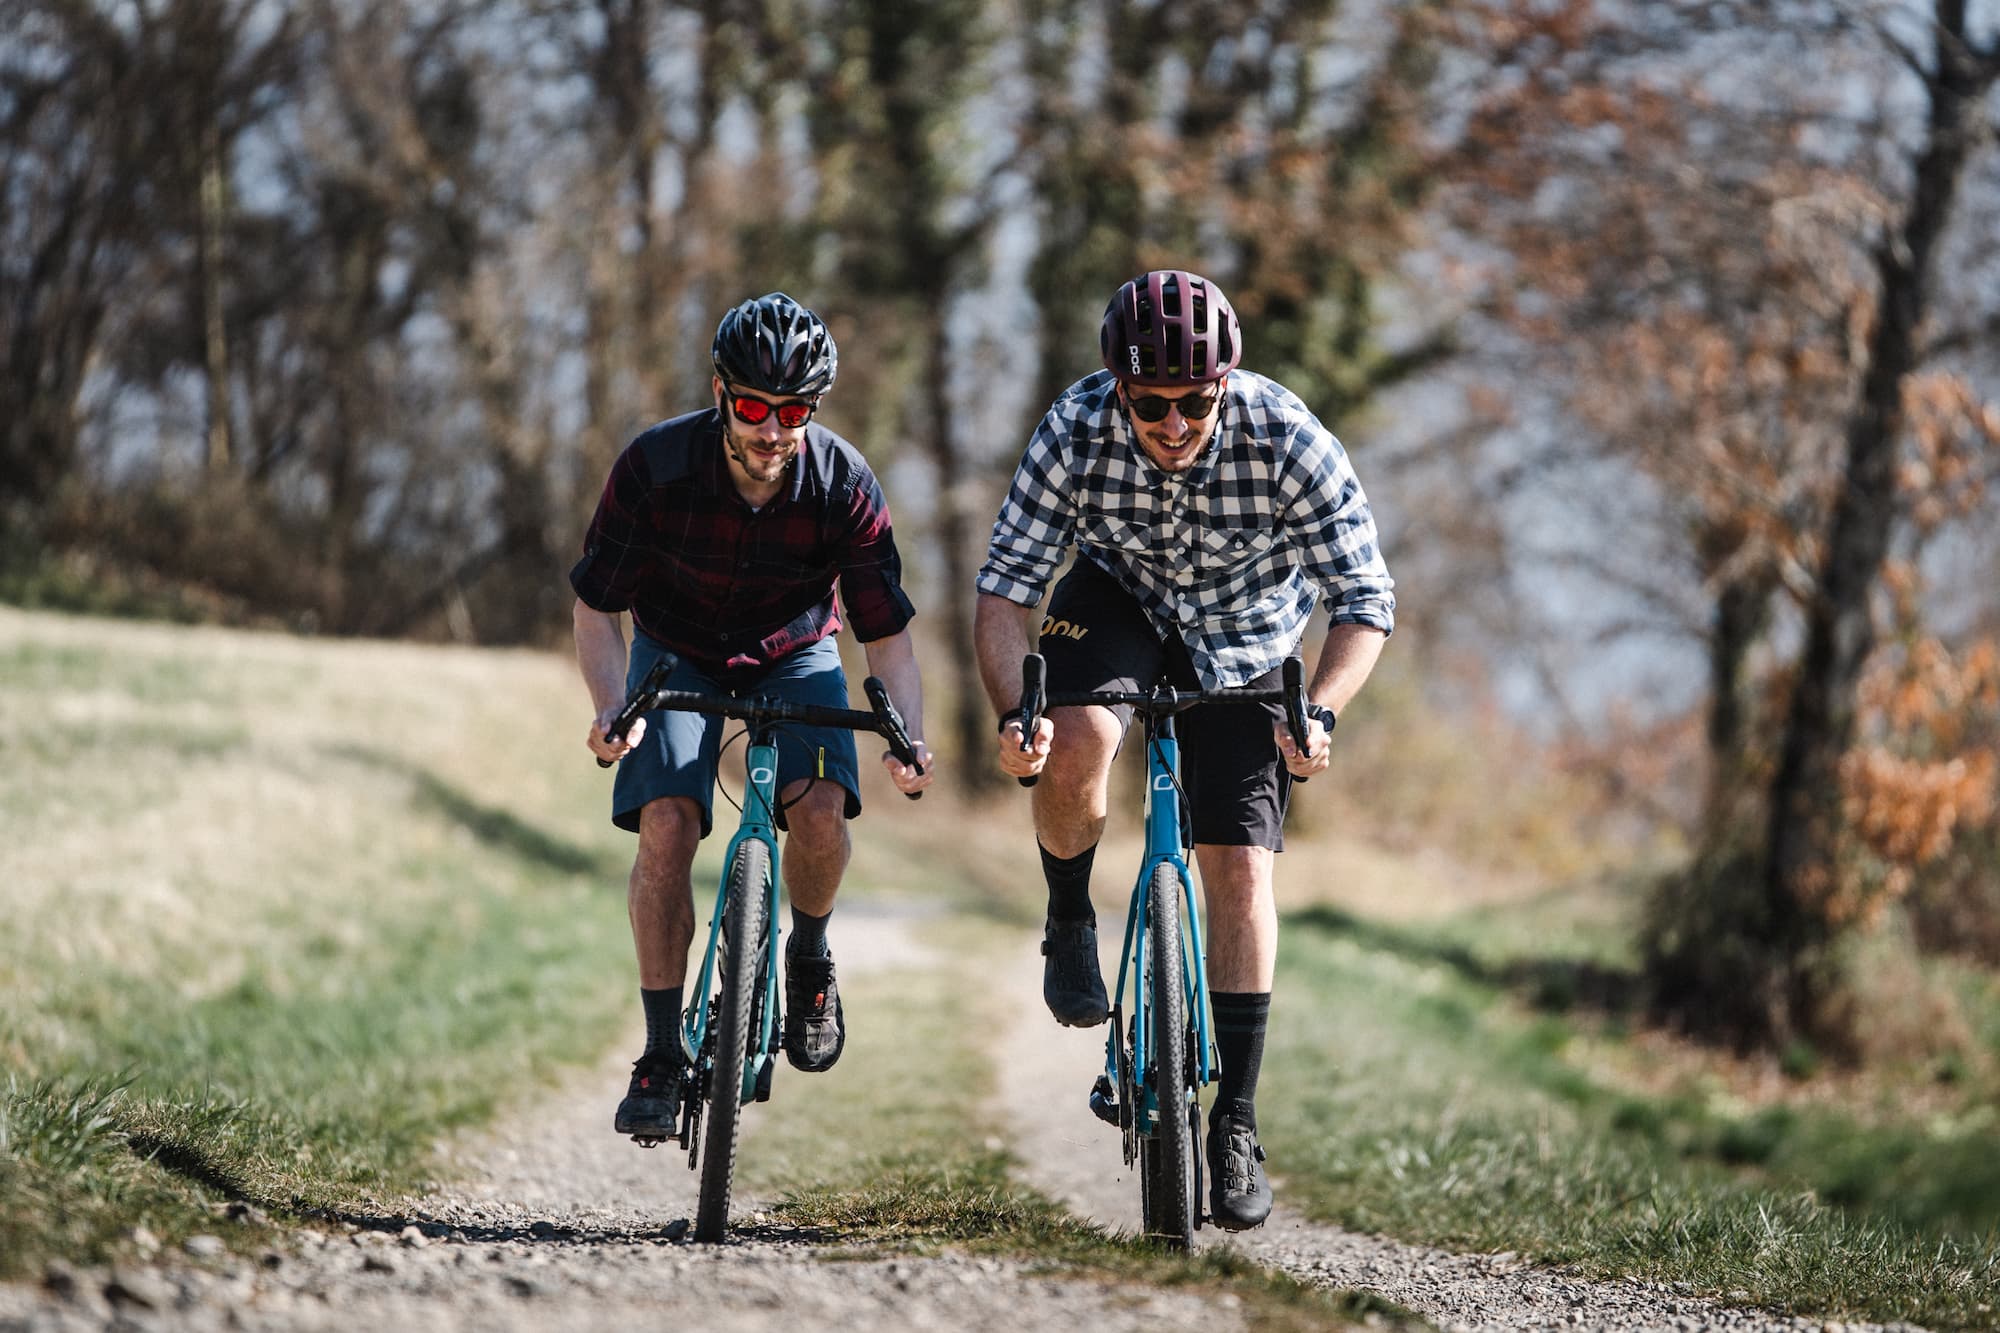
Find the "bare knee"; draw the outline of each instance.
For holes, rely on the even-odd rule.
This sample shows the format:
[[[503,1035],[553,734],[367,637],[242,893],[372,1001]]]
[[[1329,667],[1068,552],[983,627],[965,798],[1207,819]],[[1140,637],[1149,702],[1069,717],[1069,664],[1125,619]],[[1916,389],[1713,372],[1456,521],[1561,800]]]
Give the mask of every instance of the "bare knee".
[[[1050,716],[1056,728],[1044,776],[1056,789],[1065,793],[1085,792],[1105,785],[1118,743],[1119,731],[1115,715],[1104,708],[1055,709]]]
[[[1206,897],[1216,906],[1245,910],[1265,908],[1272,902],[1272,877],[1274,854],[1270,849],[1256,846],[1201,844],[1196,849]]]
[[[649,889],[667,887],[675,878],[685,878],[686,869],[692,862],[701,837],[701,811],[698,803],[686,797],[667,797],[650,802],[641,809],[639,844],[634,870],[635,885]]]
[[[786,792],[786,824],[790,837],[808,849],[825,850],[845,847],[848,837],[846,813],[847,791],[836,782],[823,779]]]

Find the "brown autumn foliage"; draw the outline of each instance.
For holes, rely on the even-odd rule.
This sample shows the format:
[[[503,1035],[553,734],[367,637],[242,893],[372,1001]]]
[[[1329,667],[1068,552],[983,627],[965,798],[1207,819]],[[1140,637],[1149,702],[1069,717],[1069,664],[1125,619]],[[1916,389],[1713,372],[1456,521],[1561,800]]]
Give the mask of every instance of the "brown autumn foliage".
[[[1693,867],[1664,885],[1648,925],[1647,957],[1665,1009],[1693,1028],[1755,1042],[1828,1037],[1851,1048],[1847,935],[1901,900],[1917,911],[1949,883],[1958,917],[2000,918],[1992,883],[1993,759],[1977,706],[1978,645],[1955,645],[1962,688],[1935,691],[1929,712],[1891,716],[1863,698],[1881,673],[1937,673],[1937,652],[1909,650],[1928,636],[1922,596],[1903,600],[1890,651],[1872,614],[1911,554],[1981,503],[1996,414],[1963,379],[1941,372],[1929,299],[1972,138],[1958,132],[2000,72],[2000,46],[1965,30],[1963,7],[1938,6],[1936,51],[1854,40],[1853,29],[1776,25],[1754,6],[1654,6],[1642,18],[1589,0],[1501,6],[1462,20],[1462,37],[1507,74],[1476,99],[1458,216],[1502,255],[1495,313],[1524,352],[1532,383],[1591,438],[1548,448],[1552,464],[1620,462],[1653,489],[1662,526],[1641,543],[1607,518],[1568,560],[1652,608],[1627,623],[1647,634],[1675,624],[1708,652],[1707,790]],[[1818,126],[1857,124],[1826,100],[1843,83],[1778,60],[1759,67],[1756,97],[1708,66],[1725,29],[1732,55],[1811,45],[1819,57],[1929,100],[1918,153],[1888,98],[1845,156],[1828,152]]]
[[[2000,758],[2000,649],[1991,638],[1976,639],[1955,652],[1934,637],[1919,636],[1878,658],[1863,686],[1867,739],[1842,762],[1842,798],[1848,824],[1847,854],[1841,858],[1842,872],[1818,907],[1835,924],[1873,923],[1892,902],[1905,904],[1920,943],[1929,948],[2000,962]]]

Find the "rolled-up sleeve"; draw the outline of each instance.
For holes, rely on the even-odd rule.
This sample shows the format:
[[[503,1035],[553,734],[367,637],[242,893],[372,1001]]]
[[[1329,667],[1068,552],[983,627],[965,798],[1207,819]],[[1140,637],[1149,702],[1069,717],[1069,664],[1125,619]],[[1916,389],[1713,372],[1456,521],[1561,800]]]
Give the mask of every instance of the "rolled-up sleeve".
[[[859,641],[868,642],[888,637],[902,630],[914,617],[914,608],[901,585],[901,565],[886,498],[871,473],[857,478],[847,498],[844,530],[837,557],[840,592],[849,627]]]
[[[976,577],[976,589],[1025,606],[1037,606],[1051,577],[1074,541],[1077,510],[1061,445],[1067,433],[1062,419],[1053,411],[1037,429],[1017,470],[993,528],[986,559]]]
[[[580,601],[598,611],[612,614],[629,610],[652,561],[643,530],[643,515],[650,482],[642,450],[635,445],[626,449],[614,464],[584,539],[584,555],[570,571],[570,583]]]
[[[1286,512],[1285,528],[1293,534],[1305,573],[1326,595],[1329,622],[1370,625],[1387,634],[1394,631],[1395,586],[1386,568],[1370,506],[1343,446],[1325,429],[1306,426],[1293,438],[1295,467],[1280,497]]]

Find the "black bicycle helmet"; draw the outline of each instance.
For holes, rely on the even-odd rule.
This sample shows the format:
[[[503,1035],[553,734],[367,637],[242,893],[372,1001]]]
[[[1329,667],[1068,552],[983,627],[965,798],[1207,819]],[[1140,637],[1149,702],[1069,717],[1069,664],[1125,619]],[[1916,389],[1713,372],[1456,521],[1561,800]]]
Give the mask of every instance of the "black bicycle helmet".
[[[831,388],[837,373],[837,347],[825,324],[811,311],[783,293],[775,292],[742,303],[728,312],[719,323],[712,347],[712,361],[716,374],[729,384],[750,388],[769,394],[817,397]]]
[[[1101,328],[1101,351],[1106,368],[1128,385],[1162,387],[1208,383],[1226,376],[1241,360],[1241,337],[1237,317],[1226,298],[1207,278],[1181,270],[1155,270],[1123,284],[1108,306]]]

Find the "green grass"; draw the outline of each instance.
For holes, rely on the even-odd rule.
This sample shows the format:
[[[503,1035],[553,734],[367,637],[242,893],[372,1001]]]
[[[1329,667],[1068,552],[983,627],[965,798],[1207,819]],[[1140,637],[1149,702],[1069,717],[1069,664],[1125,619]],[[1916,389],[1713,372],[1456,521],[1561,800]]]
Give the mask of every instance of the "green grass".
[[[1176,1255],[1139,1239],[1110,1236],[1100,1227],[1079,1222],[1046,1197],[1013,1183],[1006,1154],[968,1149],[946,1164],[919,1164],[914,1158],[857,1186],[821,1186],[795,1192],[786,1198],[780,1214],[792,1224],[836,1232],[860,1244],[926,1252],[948,1245],[968,1252],[1031,1260],[1053,1272],[1129,1286],[1136,1291],[1187,1287],[1213,1300],[1225,1294],[1234,1298],[1246,1327],[1284,1331],[1355,1327],[1421,1329],[1430,1325],[1392,1303],[1366,1293],[1315,1288],[1255,1264],[1228,1250]]]
[[[979,998],[961,979],[993,954],[989,932],[958,921],[915,917],[906,924],[911,938],[927,951],[910,965],[877,970],[842,967],[841,984],[849,1035],[839,1063],[829,1072],[807,1076],[780,1064],[771,1102],[751,1109],[746,1125],[756,1137],[738,1167],[745,1184],[761,1193],[780,1193],[807,1179],[822,1195],[873,1189],[881,1178],[912,1169],[954,1171],[983,1158],[988,1141],[1000,1130],[986,1115],[993,1071],[974,1035],[991,1028],[976,1012]],[[839,957],[842,927],[837,911],[829,937]]]
[[[422,1183],[439,1135],[492,1114],[496,1099],[594,1057],[636,1017],[622,887],[632,844],[604,819],[605,781],[578,746],[582,689],[561,657],[355,643],[0,611],[0,1060],[0,1276],[26,1275],[51,1256],[97,1261],[141,1223],[168,1242],[197,1230],[239,1235],[214,1206],[238,1197],[279,1213],[363,1208]],[[1513,1250],[1595,1272],[1644,1274],[1779,1308],[1978,1329],[2000,1308],[2000,1130],[1991,1060],[1924,1067],[1921,1097],[1879,1080],[1868,1092],[1759,1099],[1733,1097],[1724,1078],[1638,1078],[1629,885],[1606,895],[1581,887],[1416,925],[1386,925],[1325,909],[1288,918],[1260,1114],[1289,1199],[1348,1226],[1457,1247]],[[1182,1284],[1241,1295],[1260,1326],[1301,1327],[1400,1316],[1368,1298],[1320,1296],[1221,1255],[1178,1259],[1080,1225],[1010,1178],[981,1038],[999,1024],[967,977],[1041,907],[1022,801],[987,809],[897,803],[877,788],[843,901],[902,911],[931,953],[895,971],[843,970],[853,1034],[841,1067],[814,1081],[782,1068],[774,1101],[750,1111],[743,1180],[795,1224],[833,1229],[863,1248],[971,1247],[1135,1285]],[[1979,1048],[2000,1053],[2000,984],[1962,968],[1948,977]],[[706,844],[696,880],[712,884],[719,837]]]
[[[621,898],[626,841],[602,818],[602,784],[573,741],[581,694],[570,668],[548,656],[299,641],[276,636],[0,613],[0,819],[27,834],[0,845],[9,927],[0,954],[0,1275],[23,1275],[48,1256],[102,1259],[140,1224],[168,1241],[196,1230],[229,1232],[212,1206],[238,1198],[278,1211],[354,1207],[421,1182],[440,1133],[490,1115],[495,1098],[595,1054],[630,1018],[630,947]]]
[[[490,1116],[498,1100],[593,1055],[633,1020],[630,950],[620,892],[630,843],[603,818],[604,781],[575,745],[581,693],[566,662],[536,655],[468,653],[0,613],[0,813],[33,836],[0,846],[10,923],[0,956],[0,1276],[27,1276],[49,1256],[94,1262],[120,1253],[139,1225],[169,1244],[199,1230],[255,1244],[251,1226],[217,1212],[230,1199],[285,1217],[366,1210],[424,1183],[440,1135]],[[988,1112],[991,1074],[978,1036],[998,1022],[963,976],[994,948],[989,885],[928,861],[884,818],[859,843],[851,887],[909,916],[911,936],[931,952],[898,969],[843,972],[854,1032],[841,1066],[811,1083],[783,1068],[774,1102],[751,1109],[742,1172],[745,1187],[781,1197],[788,1221],[835,1230],[866,1251],[952,1244],[1019,1256],[1084,1279],[1234,1293],[1270,1327],[1326,1327],[1390,1308],[1364,1297],[1327,1297],[1229,1260],[1176,1260],[1080,1226],[1012,1182]],[[712,884],[721,837],[698,860],[697,883]]]
[[[841,976],[850,1033],[839,1065],[810,1079],[780,1066],[771,1103],[751,1108],[738,1178],[754,1189],[779,1195],[778,1216],[789,1224],[835,1234],[865,1249],[931,1250],[944,1246],[1035,1261],[1067,1274],[1144,1288],[1185,1286],[1235,1297],[1251,1327],[1287,1330],[1355,1326],[1370,1315],[1383,1327],[1425,1327],[1387,1302],[1355,1292],[1321,1292],[1228,1255],[1177,1256],[1078,1222],[1050,1200],[1017,1184],[991,1112],[994,1071],[976,1035],[997,1030],[1004,1018],[980,989],[963,984],[965,977],[999,965],[1000,950],[1019,945],[1019,934],[962,911],[946,918],[916,916],[909,925],[933,956],[893,970],[845,970]],[[933,901],[968,907],[978,896],[969,881],[932,874]],[[839,916],[832,935],[838,953]]]
[[[2000,1299],[2000,1126],[1976,1107],[1954,1121],[1861,1119],[1832,1108],[1755,1109],[1696,1089],[1655,1097],[1614,1085],[1571,1055],[1582,1034],[1616,1042],[1616,1025],[1552,1012],[1539,972],[1501,950],[1467,949],[1460,925],[1429,933],[1371,926],[1333,912],[1313,912],[1286,920],[1271,1043],[1259,1117],[1292,1194],[1319,1216],[1347,1226],[1473,1250],[1512,1250],[1602,1274],[1643,1274],[1802,1313],[1911,1319],[1938,1327],[1989,1327]]]

